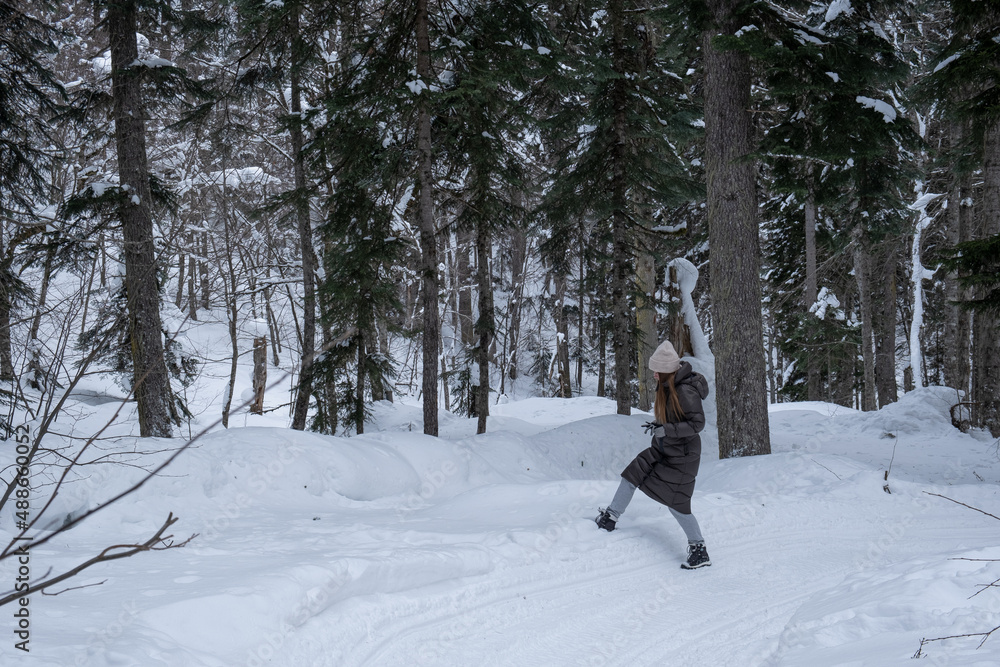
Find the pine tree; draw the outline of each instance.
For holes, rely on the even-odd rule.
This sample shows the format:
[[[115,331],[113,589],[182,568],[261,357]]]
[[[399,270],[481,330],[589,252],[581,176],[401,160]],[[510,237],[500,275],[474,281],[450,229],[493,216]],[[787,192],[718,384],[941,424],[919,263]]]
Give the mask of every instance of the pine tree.
[[[316,261],[309,201],[316,191],[315,183],[307,171],[305,148],[308,140],[303,102],[313,86],[320,60],[320,42],[323,35],[335,25],[336,15],[326,4],[303,1],[275,3],[258,0],[241,0],[237,6],[243,29],[243,52],[238,59],[248,64],[238,79],[239,86],[249,89],[262,84],[275,88],[282,101],[278,121],[288,136],[293,187],[276,197],[266,209],[270,213],[283,212],[297,232],[303,296],[299,376],[293,410],[291,428],[301,430],[307,426],[308,413],[314,389],[314,367],[316,352]]]
[[[550,38],[534,7],[520,0],[478,2],[466,8],[468,12],[452,16],[440,46],[442,65],[448,75],[435,102],[436,115],[437,157],[456,176],[451,194],[461,203],[455,221],[457,228],[473,233],[476,262],[477,314],[473,328],[474,388],[473,414],[478,418],[477,433],[485,433],[489,408],[491,346],[496,329],[493,299],[492,245],[498,234],[523,220],[524,210],[514,203],[513,192],[525,190],[526,176],[520,144],[533,129],[528,96],[540,75],[552,67]]]
[[[122,227],[126,295],[133,370],[133,390],[136,398],[141,436],[171,437],[172,433],[169,379],[165,363],[160,314],[160,293],[157,281],[157,265],[153,234],[152,197],[146,143],[145,108],[140,81],[136,74],[140,61],[137,41],[138,7],[134,0],[108,3],[106,23],[110,43],[113,108],[119,180],[118,216]]]
[[[991,266],[977,263],[974,258],[984,249],[993,249],[993,238],[1000,233],[1000,102],[998,95],[1000,88],[1000,48],[994,38],[1000,29],[1000,5],[994,2],[977,2],[973,0],[952,0],[950,4],[952,15],[952,37],[942,50],[933,71],[920,83],[920,92],[938,102],[954,120],[967,124],[968,131],[959,150],[975,157],[982,167],[983,186],[976,207],[977,228],[971,236],[972,246],[959,246],[963,255],[968,252],[973,259],[963,266],[968,269],[985,271],[980,277],[968,276],[964,280],[977,282],[977,289],[984,290],[972,298],[985,299],[984,306],[991,300]],[[980,307],[974,312],[972,329],[973,341],[972,385],[973,423],[987,428],[995,435],[1000,435],[1000,346],[997,315],[989,307]]]
[[[683,93],[677,71],[688,65],[665,38],[668,24],[663,13],[647,3],[620,1],[610,3],[604,11],[595,3],[584,3],[565,19],[574,27],[571,40],[575,53],[561,90],[559,111],[551,116],[552,141],[560,157],[544,211],[553,230],[546,251],[557,265],[569,258],[564,249],[582,223],[591,228],[590,237],[595,244],[607,237],[611,246],[609,261],[597,270],[610,287],[611,331],[615,362],[614,388],[618,414],[630,414],[633,398],[636,276],[635,250],[641,230],[653,228],[661,221],[665,210],[698,196],[698,189],[680,149],[695,137],[695,109]]]
[[[36,198],[46,195],[45,177],[51,163],[51,154],[45,150],[51,140],[49,121],[57,112],[57,105],[65,95],[46,59],[56,51],[57,30],[24,12],[21,3],[0,2],[0,135],[0,210],[3,214],[0,254],[0,380],[9,381],[15,378],[11,345],[11,310],[30,299],[32,292],[14,270],[17,257],[25,244],[45,231],[45,225],[37,216]]]
[[[815,312],[842,313],[828,307],[831,295],[855,292],[836,278],[854,269],[861,308],[861,343],[864,362],[863,405],[867,409],[895,400],[895,252],[907,215],[900,193],[911,173],[903,158],[918,140],[908,121],[892,102],[900,92],[908,69],[876,19],[885,19],[884,10],[873,3],[855,3],[847,10],[839,6],[812,13],[809,24],[785,25],[778,33],[780,40],[752,33],[748,40],[753,54],[768,65],[766,81],[769,100],[780,114],[780,121],[768,130],[762,146],[768,168],[773,196],[767,207],[774,220],[772,238],[779,243],[793,242],[800,249],[773,264],[772,284],[803,290],[796,308],[786,303],[781,319],[786,333],[782,347],[799,366],[791,381],[805,381],[804,391],[792,395],[818,400],[823,382],[853,382],[853,361],[838,351],[858,334],[845,331],[843,318],[817,322]],[[825,298],[821,304],[817,252],[823,250]],[[848,243],[852,243],[853,268],[838,261]],[[806,258],[804,273],[796,269],[798,262],[787,264],[797,254]],[[817,231],[817,222],[825,219],[839,222]],[[871,267],[877,257],[881,273],[875,274]],[[830,396],[843,393],[827,390]]]
[[[139,40],[139,26],[154,21],[167,22],[193,34],[213,29],[214,25],[199,8],[180,11],[160,1],[138,1],[117,3],[95,2],[96,17],[103,16],[109,47],[110,101],[104,76],[99,76],[95,86],[81,85],[74,89],[73,107],[66,119],[87,124],[110,108],[113,130],[115,163],[106,174],[96,167],[84,169],[82,175],[94,172],[95,178],[81,178],[75,191],[63,203],[60,216],[70,228],[90,219],[97,220],[95,232],[121,233],[127,336],[132,373],[129,385],[136,396],[141,435],[169,437],[181,413],[170,386],[160,308],[159,260],[154,235],[154,216],[161,216],[173,206],[174,195],[159,174],[152,173],[147,148],[147,122],[171,114],[170,122],[179,123],[209,97],[203,82],[196,81],[182,68],[156,54],[146,38]],[[78,237],[84,230],[73,230]]]

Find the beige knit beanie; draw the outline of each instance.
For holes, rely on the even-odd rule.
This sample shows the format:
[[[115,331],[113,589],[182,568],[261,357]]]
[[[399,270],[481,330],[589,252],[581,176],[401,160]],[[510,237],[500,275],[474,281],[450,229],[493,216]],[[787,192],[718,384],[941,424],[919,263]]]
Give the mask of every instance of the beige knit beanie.
[[[655,372],[662,373],[674,373],[680,368],[680,359],[670,341],[663,341],[650,357],[648,364],[649,369]]]

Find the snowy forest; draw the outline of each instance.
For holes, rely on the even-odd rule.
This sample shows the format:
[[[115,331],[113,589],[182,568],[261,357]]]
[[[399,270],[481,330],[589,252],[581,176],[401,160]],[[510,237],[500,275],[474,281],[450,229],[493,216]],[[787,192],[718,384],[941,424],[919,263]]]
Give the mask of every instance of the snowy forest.
[[[944,384],[959,391],[960,418],[1000,434],[996,287],[1000,200],[1000,122],[995,87],[999,14],[984,2],[838,2],[740,5],[729,2],[414,2],[61,3],[55,8],[5,5],[3,287],[0,303],[0,376],[48,392],[69,382],[80,357],[135,394],[142,435],[170,436],[186,418],[182,387],[198,375],[199,351],[184,345],[185,330],[211,310],[226,313],[232,342],[233,375],[218,411],[225,421],[234,403],[236,360],[258,348],[259,364],[293,372],[288,413],[292,428],[361,433],[372,402],[407,393],[424,401],[426,434],[435,434],[437,406],[484,420],[494,399],[519,377],[530,376],[539,395],[570,397],[595,377],[597,395],[614,397],[620,415],[651,404],[644,362],[659,339],[683,336],[679,291],[665,267],[679,257],[700,270],[695,306],[717,362],[724,449],[732,455],[767,452],[765,403],[807,398],[873,411],[915,387]],[[77,283],[74,294],[51,295],[56,281]]]
[[[443,438],[486,434],[536,399],[563,399],[566,423],[603,413],[604,398],[622,418],[651,411],[655,384],[646,362],[660,341],[669,340],[712,381],[711,444],[722,460],[769,454],[818,432],[807,422],[773,423],[783,404],[825,405],[871,426],[873,452],[898,436],[896,426],[932,413],[950,424],[942,437],[994,442],[1000,432],[1000,6],[997,0],[444,0],[70,0],[58,3],[0,0],[0,450],[0,511],[0,564],[11,561],[31,528],[34,548],[52,548],[71,529],[156,476],[208,432],[252,462],[268,440],[245,426],[284,428],[292,451],[309,451],[320,435],[356,441],[387,428]],[[167,534],[178,518],[148,511],[127,547],[97,549],[93,561],[65,558],[29,587],[33,594],[124,556],[187,545]],[[360,450],[356,455],[387,475],[324,483],[354,503],[402,492],[405,474]],[[587,440],[577,454],[543,454],[613,471],[619,460]],[[1000,471],[992,462],[955,474],[963,484]],[[823,459],[832,478],[857,473],[853,463]],[[456,483],[448,472],[420,502],[436,500]],[[606,420],[589,437],[623,438]],[[25,598],[17,587],[0,595],[0,606]],[[296,457],[296,479],[311,481],[312,470]],[[592,488],[572,486],[572,499],[590,502]],[[781,644],[795,660],[801,630]],[[92,472],[105,463],[143,473]],[[163,664],[204,664],[180,653]],[[933,469],[930,445],[915,469]],[[469,462],[468,478],[494,480]],[[557,543],[580,529],[561,524]]]

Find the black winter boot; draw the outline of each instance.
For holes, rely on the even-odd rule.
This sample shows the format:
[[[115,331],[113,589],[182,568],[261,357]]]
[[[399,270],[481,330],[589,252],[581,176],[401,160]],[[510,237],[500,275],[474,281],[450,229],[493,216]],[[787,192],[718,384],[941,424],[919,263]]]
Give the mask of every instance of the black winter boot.
[[[703,542],[688,545],[688,557],[686,562],[681,564],[681,569],[695,569],[706,566],[710,566],[711,562],[705,546]]]
[[[595,520],[599,528],[609,531],[609,532],[615,530],[616,524],[616,518],[609,510],[601,508],[599,514]]]

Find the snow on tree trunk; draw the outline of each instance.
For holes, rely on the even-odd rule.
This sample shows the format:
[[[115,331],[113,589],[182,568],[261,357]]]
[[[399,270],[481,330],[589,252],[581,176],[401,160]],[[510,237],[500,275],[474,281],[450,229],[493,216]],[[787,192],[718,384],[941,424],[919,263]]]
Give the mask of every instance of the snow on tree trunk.
[[[918,213],[918,217],[915,227],[911,249],[911,281],[913,300],[913,313],[910,327],[909,342],[910,367],[915,388],[923,388],[922,357],[920,342],[920,335],[923,325],[923,280],[932,280],[934,272],[926,269],[923,265],[921,259],[921,245],[923,232],[931,224],[932,220],[927,213],[926,208],[933,200],[943,195],[928,193],[921,195],[918,199],[910,208]]]
[[[693,263],[683,258],[675,258],[669,262],[666,270],[668,284],[672,283],[676,285],[680,300],[680,312],[682,320],[687,329],[687,335],[693,356],[689,356],[677,348],[678,354],[691,364],[693,369],[706,377],[710,388],[709,395],[703,403],[707,424],[717,424],[716,387],[715,358],[699,321],[692,294],[699,278],[699,271]]]

